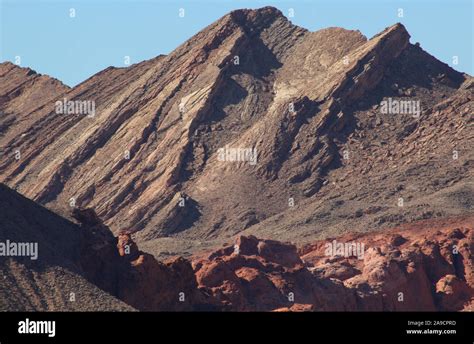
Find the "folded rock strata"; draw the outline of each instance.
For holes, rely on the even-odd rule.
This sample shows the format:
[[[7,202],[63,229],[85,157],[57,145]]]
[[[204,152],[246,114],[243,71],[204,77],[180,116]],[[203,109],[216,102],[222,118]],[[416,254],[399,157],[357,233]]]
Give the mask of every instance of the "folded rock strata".
[[[473,108],[472,77],[457,72],[409,42],[409,35],[402,24],[394,24],[369,40],[357,31],[333,28],[310,32],[293,24],[274,7],[234,11],[208,26],[169,54],[123,68],[110,67],[72,88],[27,69],[4,62],[0,70],[1,149],[0,180],[24,195],[61,213],[71,202],[82,208],[92,208],[117,235],[121,227],[137,233],[135,240],[146,245],[147,251],[158,256],[163,251],[175,251],[179,254],[192,253],[202,249],[197,245],[187,245],[205,239],[212,246],[239,232],[245,235],[267,236],[302,243],[353,229],[378,229],[425,218],[460,215],[472,210],[472,203],[461,201],[460,191],[472,200],[472,137],[468,130]],[[407,115],[384,115],[380,113],[380,102],[388,98],[421,102],[422,111],[419,120]],[[95,101],[95,116],[57,114],[54,103],[64,101]],[[223,149],[256,149],[256,163],[221,161],[218,153]],[[401,197],[405,199],[405,211],[400,212],[396,202]],[[376,207],[377,211],[364,216],[354,215]],[[459,158],[453,163],[453,151],[458,151]],[[289,199],[293,199],[296,206],[289,208]]]

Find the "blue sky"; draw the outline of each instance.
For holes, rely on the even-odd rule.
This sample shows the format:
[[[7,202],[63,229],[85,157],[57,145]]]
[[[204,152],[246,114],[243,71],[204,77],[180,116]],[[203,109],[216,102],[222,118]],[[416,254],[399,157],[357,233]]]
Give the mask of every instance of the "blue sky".
[[[290,8],[294,9],[293,23],[313,31],[326,27],[335,26],[359,30],[369,38],[397,21],[403,23],[411,35],[411,43],[419,42],[426,51],[460,71],[474,75],[473,48],[473,0],[292,0],[268,1],[222,0],[101,0],[78,0],[74,1],[48,0],[0,0],[0,61],[15,61],[16,55],[21,57],[21,66],[30,67],[41,73],[51,75],[71,86],[75,85],[108,66],[125,66],[125,56],[129,56],[132,64],[162,54],[166,54],[203,28],[233,9],[244,8],[256,8],[268,5],[276,6],[287,16]],[[179,8],[184,8],[185,14],[182,19],[179,15]],[[75,9],[75,18],[70,17],[70,8]],[[458,56],[458,64],[453,66],[453,56]],[[403,18],[398,17],[399,8],[403,9]]]

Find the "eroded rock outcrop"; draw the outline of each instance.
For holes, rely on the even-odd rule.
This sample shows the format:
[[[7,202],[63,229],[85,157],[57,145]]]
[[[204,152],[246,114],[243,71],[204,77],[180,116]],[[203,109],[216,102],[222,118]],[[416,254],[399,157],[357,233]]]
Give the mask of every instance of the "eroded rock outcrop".
[[[180,257],[176,257],[164,262],[157,261],[151,254],[141,251],[132,239],[132,233],[125,231],[115,237],[108,227],[104,225],[93,209],[85,209],[75,208],[72,212],[72,217],[79,222],[81,229],[80,251],[77,260],[87,279],[102,289],[135,308],[142,311],[187,311],[210,308],[205,305],[205,295],[198,290],[195,276],[190,262]]]
[[[165,262],[159,262],[152,255],[138,250],[137,246],[131,238],[130,234],[123,233],[118,236],[117,249],[124,264],[122,268],[118,284],[118,298],[140,310],[147,311],[187,311],[205,309],[204,296],[197,288],[197,284],[191,264],[188,260],[180,257],[173,258]]]
[[[412,310],[436,311],[455,311],[471,309],[474,295],[474,272],[473,244],[474,224],[472,218],[445,224],[434,222],[413,224],[404,229],[397,228],[381,234],[351,235],[314,243],[303,248],[298,253],[295,246],[268,240],[260,240],[255,237],[240,237],[235,245],[225,247],[207,256],[195,260],[193,264],[199,286],[207,288],[216,300],[232,310],[325,311],[405,311]],[[342,245],[347,243],[364,245],[360,255],[341,256],[345,251],[328,256],[335,240]]]

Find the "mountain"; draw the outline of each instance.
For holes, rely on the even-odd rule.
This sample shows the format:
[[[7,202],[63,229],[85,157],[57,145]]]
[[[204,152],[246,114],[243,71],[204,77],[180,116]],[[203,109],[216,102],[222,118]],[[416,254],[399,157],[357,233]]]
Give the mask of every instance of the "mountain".
[[[108,68],[71,89],[50,78],[42,77],[51,89],[40,87],[40,78],[21,68],[3,63],[0,70],[14,70],[15,79],[12,83],[11,72],[0,74],[1,84],[22,85],[21,91],[13,91],[13,86],[0,88],[1,129],[0,143],[5,157],[0,164],[0,180],[23,195],[67,217],[71,207],[92,208],[116,235],[122,231],[132,232],[143,250],[159,257],[186,255],[216,247],[238,234],[296,242],[300,245],[350,232],[369,232],[419,220],[460,216],[472,213],[474,193],[472,175],[473,153],[472,148],[473,78],[452,69],[409,41],[410,36],[402,24],[394,24],[369,40],[357,31],[333,28],[311,32],[294,25],[275,8],[266,7],[256,10],[238,10],[230,13],[204,29],[170,53],[126,68]],[[94,103],[94,114],[64,114],[57,111],[57,101]],[[36,87],[49,95],[39,102],[27,94],[37,94]]]

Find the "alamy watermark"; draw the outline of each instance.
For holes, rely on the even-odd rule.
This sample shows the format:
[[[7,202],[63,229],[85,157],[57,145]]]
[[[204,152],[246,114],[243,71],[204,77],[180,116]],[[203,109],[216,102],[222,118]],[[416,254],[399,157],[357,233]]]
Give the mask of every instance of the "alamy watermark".
[[[381,101],[380,106],[380,112],[383,114],[394,114],[411,115],[418,120],[421,114],[421,106],[419,100],[402,100],[389,98],[386,100]]]
[[[69,100],[65,99],[56,101],[55,106],[55,110],[56,114],[77,115],[83,115],[91,118],[95,117],[95,101],[91,100]]]
[[[45,334],[49,337],[55,337],[56,321],[45,321],[31,320],[27,317],[25,320],[18,323],[18,334]]]
[[[351,242],[345,243],[334,241],[325,244],[325,255],[331,257],[346,257],[344,258],[352,257],[356,257],[361,260],[364,258],[365,247],[364,243],[356,242]]]
[[[256,165],[257,161],[257,148],[232,148],[227,145],[225,147],[219,148],[217,152],[219,161],[234,162],[247,162],[251,165]]]
[[[30,257],[31,260],[37,260],[38,256],[38,242],[11,242],[9,239],[4,242],[0,242],[0,257]]]

